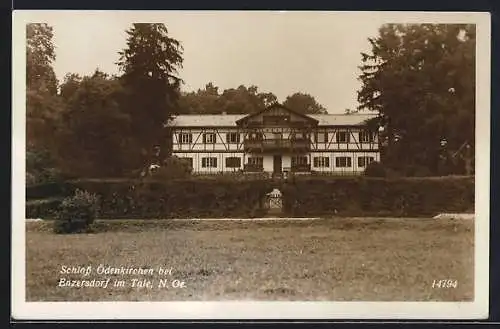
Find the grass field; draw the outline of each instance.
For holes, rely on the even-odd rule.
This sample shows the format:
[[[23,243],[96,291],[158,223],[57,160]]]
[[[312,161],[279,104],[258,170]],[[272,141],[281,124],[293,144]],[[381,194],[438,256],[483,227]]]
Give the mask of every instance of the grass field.
[[[184,300],[277,300],[392,301],[464,301],[473,299],[474,267],[473,220],[390,219],[360,219],[338,218],[314,221],[246,222],[224,222],[202,221],[198,222],[168,221],[101,221],[96,223],[98,233],[73,235],[56,235],[50,232],[50,223],[44,222],[27,223],[26,278],[27,301],[161,301]],[[151,267],[154,271],[154,275],[108,275],[96,273],[99,263],[113,266]],[[85,287],[57,287],[61,277],[72,280],[111,279],[107,288]],[[60,274],[62,266],[92,266],[92,273],[86,277],[80,274]],[[456,280],[456,288],[432,288],[433,280]],[[170,285],[174,278],[185,282],[185,288],[158,288],[161,278]],[[130,287],[133,278],[151,280],[153,288]],[[160,276],[157,271],[160,266],[173,269],[172,274]],[[114,279],[125,280],[125,287],[113,287]]]

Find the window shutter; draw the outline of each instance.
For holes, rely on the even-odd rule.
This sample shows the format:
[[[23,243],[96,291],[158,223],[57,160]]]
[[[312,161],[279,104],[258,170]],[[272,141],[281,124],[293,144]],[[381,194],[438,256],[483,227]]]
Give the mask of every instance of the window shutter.
[[[204,132],[203,137],[203,142],[205,145],[206,141],[206,135]]]
[[[191,144],[192,142],[192,136],[191,132],[188,136],[189,143]]]
[[[327,143],[328,141],[328,134],[326,131],[324,134],[324,143]]]

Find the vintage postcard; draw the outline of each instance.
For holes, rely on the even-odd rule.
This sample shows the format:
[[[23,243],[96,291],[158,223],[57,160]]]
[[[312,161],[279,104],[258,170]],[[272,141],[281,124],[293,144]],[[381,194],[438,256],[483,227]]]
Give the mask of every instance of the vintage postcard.
[[[16,11],[13,15],[13,100],[12,317],[17,320],[118,319],[481,319],[488,317],[490,124],[490,14],[484,13],[223,11]]]

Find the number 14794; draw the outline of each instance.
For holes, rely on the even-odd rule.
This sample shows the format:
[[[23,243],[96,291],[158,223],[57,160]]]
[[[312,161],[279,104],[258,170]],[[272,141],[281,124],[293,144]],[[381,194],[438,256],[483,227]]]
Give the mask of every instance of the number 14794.
[[[457,280],[453,280],[447,279],[445,280],[433,280],[432,284],[432,288],[457,288],[458,284],[458,282]]]

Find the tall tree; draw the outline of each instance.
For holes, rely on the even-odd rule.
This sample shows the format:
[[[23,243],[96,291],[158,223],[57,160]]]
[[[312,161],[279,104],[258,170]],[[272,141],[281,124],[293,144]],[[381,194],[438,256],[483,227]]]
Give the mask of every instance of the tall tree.
[[[473,25],[443,24],[388,24],[380,27],[378,36],[369,39],[372,48],[370,53],[362,53],[361,76],[362,87],[358,94],[360,108],[378,112],[385,126],[386,150],[385,162],[389,165],[401,170],[405,168],[418,168],[436,174],[442,145],[457,151],[465,142],[473,145],[474,141],[475,45],[475,30]]]
[[[82,80],[82,77],[75,73],[67,73],[64,77],[64,79],[60,86],[60,95],[63,99],[64,101],[68,102],[78,89],[80,84]]]
[[[26,148],[27,157],[26,170],[28,182],[41,182],[51,175],[46,174],[53,171],[53,161],[51,157],[55,141],[54,132],[57,127],[57,119],[62,105],[57,95],[57,80],[52,65],[55,58],[54,46],[52,41],[53,35],[52,27],[42,23],[32,23],[26,25],[26,137]]]
[[[288,96],[283,104],[286,107],[297,112],[305,114],[326,114],[327,112],[326,108],[325,108],[315,100],[315,98],[309,94],[305,93],[297,92],[292,95]]]
[[[47,92],[53,95],[57,94],[57,80],[52,65],[55,59],[55,51],[53,43],[53,28],[45,23],[31,23],[26,25],[26,79],[27,89],[32,90],[39,90],[43,92]]]
[[[65,173],[80,177],[113,177],[120,176],[125,172],[128,159],[127,155],[130,132],[130,117],[120,109],[119,100],[122,93],[122,88],[118,80],[100,71],[96,70],[93,75],[84,77],[76,87],[67,103],[60,122],[62,128],[58,136],[58,159],[61,167]]]
[[[143,166],[151,156],[156,145],[160,145],[162,150],[167,152],[170,144],[166,139],[168,134],[165,134],[164,124],[178,111],[178,102],[180,85],[182,81],[178,75],[178,69],[182,68],[183,56],[183,49],[179,41],[169,36],[166,26],[160,23],[135,23],[127,32],[127,46],[124,50],[119,52],[120,58],[117,64],[123,74],[121,80],[127,94],[123,100],[123,105],[132,120],[131,138],[135,141],[135,146],[132,147],[131,152],[135,151],[135,156],[130,157],[130,165],[137,168]]]

